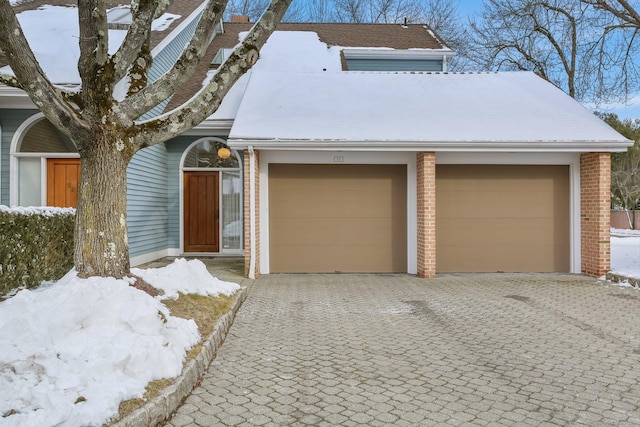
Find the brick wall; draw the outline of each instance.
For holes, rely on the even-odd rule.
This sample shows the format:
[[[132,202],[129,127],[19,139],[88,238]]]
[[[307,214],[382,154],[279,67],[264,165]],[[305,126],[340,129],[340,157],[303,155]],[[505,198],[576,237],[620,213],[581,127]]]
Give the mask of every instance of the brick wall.
[[[251,250],[251,222],[250,199],[250,155],[248,150],[244,150],[244,249],[245,271],[245,276],[249,277],[250,272]],[[255,151],[255,191],[256,239],[256,256],[254,273],[256,277],[259,275],[260,253],[260,218],[259,214],[260,210],[259,169],[259,153]]]
[[[581,269],[582,273],[598,277],[603,275],[610,270],[610,169],[610,153],[583,153],[580,161],[581,205]]]
[[[435,277],[436,271],[436,232],[435,227],[436,223],[435,176],[435,153],[431,152],[422,152],[417,154],[417,267],[417,273],[419,277],[427,278],[431,278]]]

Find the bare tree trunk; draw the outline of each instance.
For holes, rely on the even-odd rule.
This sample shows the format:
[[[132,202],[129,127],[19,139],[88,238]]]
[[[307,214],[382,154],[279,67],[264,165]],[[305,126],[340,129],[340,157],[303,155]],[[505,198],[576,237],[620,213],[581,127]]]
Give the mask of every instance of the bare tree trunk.
[[[128,275],[130,266],[127,232],[127,180],[126,176],[127,168],[131,156],[122,149],[122,143],[117,143],[115,138],[101,134],[90,144],[86,144],[87,148],[81,154],[81,179],[76,216],[76,222],[74,263],[79,277],[102,276],[112,276],[118,278]]]

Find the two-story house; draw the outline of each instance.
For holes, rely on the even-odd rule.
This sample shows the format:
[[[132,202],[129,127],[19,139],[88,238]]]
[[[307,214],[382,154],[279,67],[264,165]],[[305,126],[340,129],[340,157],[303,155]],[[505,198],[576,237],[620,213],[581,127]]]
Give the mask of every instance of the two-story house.
[[[608,270],[609,153],[624,150],[631,143],[557,88],[531,73],[447,73],[447,61],[455,54],[425,25],[381,24],[282,24],[267,42],[255,67],[235,85],[217,112],[188,133],[137,153],[128,170],[128,220],[132,265],[167,256],[191,255],[206,256],[244,255],[247,275],[282,272],[404,272],[432,278],[436,272],[553,271],[599,275]],[[60,135],[33,107],[21,91],[0,86],[0,204],[66,204],[77,177],[77,155],[73,143]],[[199,9],[183,10],[189,2],[176,2],[154,33],[154,72],[161,74],[175,60],[195,24]],[[196,76],[181,92],[157,108],[155,113],[174,108],[191,97],[252,25],[240,19],[220,25]]]

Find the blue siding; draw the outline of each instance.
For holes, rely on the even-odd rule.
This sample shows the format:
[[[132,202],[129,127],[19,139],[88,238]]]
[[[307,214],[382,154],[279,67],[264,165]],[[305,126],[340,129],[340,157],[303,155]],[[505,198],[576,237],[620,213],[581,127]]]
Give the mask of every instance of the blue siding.
[[[383,60],[361,59],[346,59],[347,65],[349,71],[431,71],[435,72],[442,71],[443,67],[443,60],[406,60],[392,59]]]
[[[162,51],[157,54],[154,58],[152,66],[149,72],[149,81],[153,82],[160,78],[165,73],[171,69],[194,34],[200,15],[193,19],[185,28],[164,47]],[[162,113],[169,101],[169,98],[155,107],[143,116],[146,118],[153,117]]]
[[[127,171],[128,195],[127,213],[128,217],[128,233],[131,256],[137,256],[161,250],[167,249],[167,229],[168,219],[167,208],[168,204],[167,179],[168,156],[165,144],[158,144],[140,151],[133,157]]]
[[[9,205],[10,187],[9,154],[11,141],[18,127],[28,118],[33,115],[38,113],[38,110],[14,110],[2,109],[0,112],[0,198],[0,204],[5,205]]]
[[[131,256],[137,256],[179,246],[172,242],[170,238],[170,223],[179,223],[179,216],[175,218],[173,211],[178,212],[179,206],[179,193],[169,189],[169,175],[171,170],[169,164],[169,154],[165,144],[158,144],[136,153],[128,169],[128,230]],[[149,73],[149,80],[153,82],[169,71],[180,56],[194,33],[199,16],[188,25],[160,52],[156,55]],[[169,99],[144,114],[143,118],[150,118],[162,113]]]

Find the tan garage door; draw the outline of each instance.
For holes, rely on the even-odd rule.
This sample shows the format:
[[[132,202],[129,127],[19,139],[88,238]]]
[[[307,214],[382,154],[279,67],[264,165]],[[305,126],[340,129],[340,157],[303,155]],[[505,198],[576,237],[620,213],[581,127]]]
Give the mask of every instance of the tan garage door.
[[[568,272],[570,268],[569,225],[569,166],[510,166],[488,165],[437,165],[436,172],[436,267],[438,272]]]
[[[269,164],[269,212],[270,272],[407,272],[406,207],[406,165],[337,165]]]

